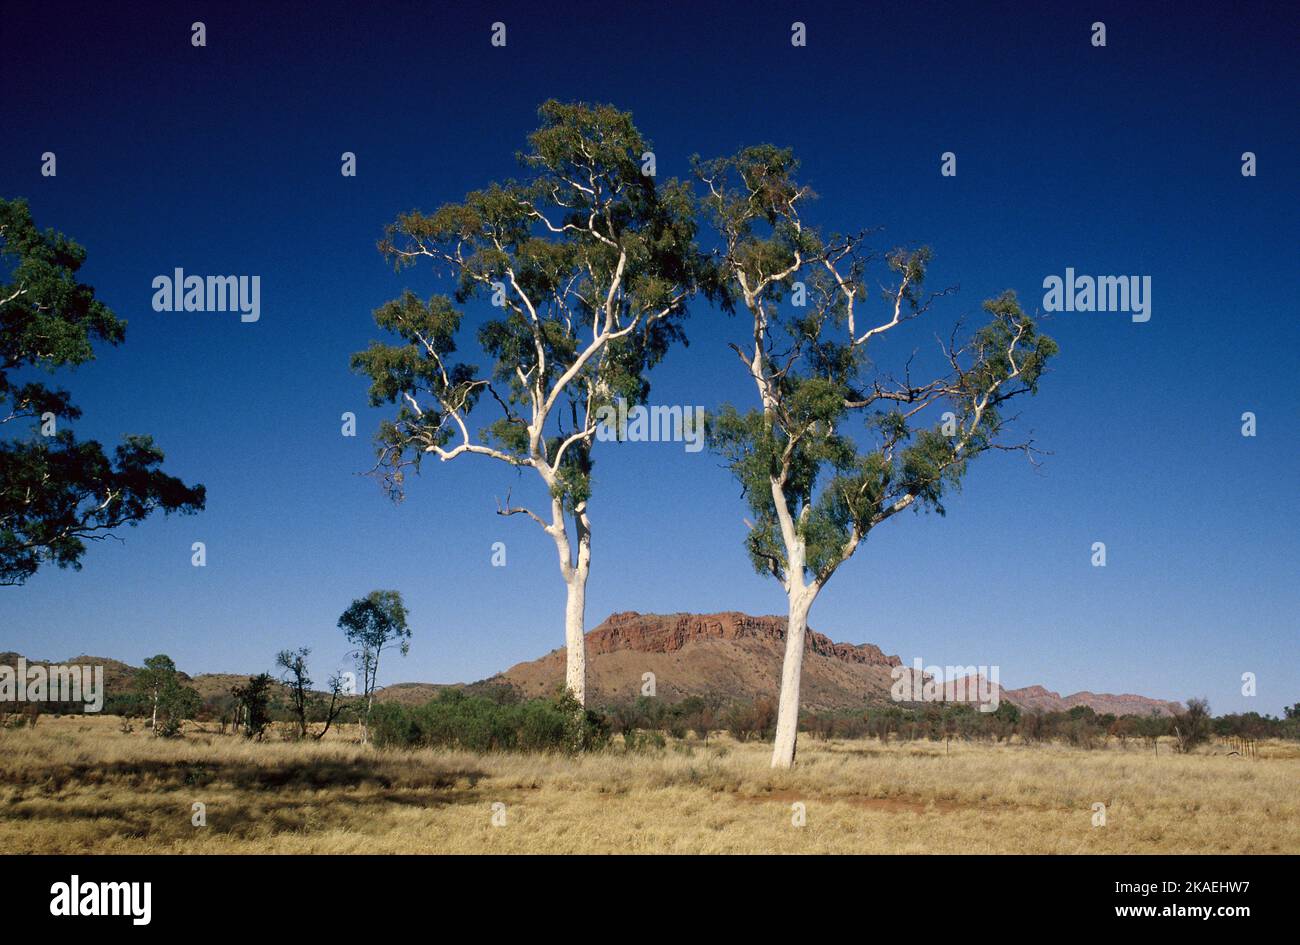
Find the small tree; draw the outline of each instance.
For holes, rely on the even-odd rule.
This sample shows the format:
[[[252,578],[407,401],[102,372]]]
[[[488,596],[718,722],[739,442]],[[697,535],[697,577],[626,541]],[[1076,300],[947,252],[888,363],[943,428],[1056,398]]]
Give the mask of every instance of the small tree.
[[[151,728],[156,732],[162,695],[165,688],[176,677],[176,667],[170,657],[163,654],[159,654],[145,659],[143,668],[136,673],[134,679],[136,687],[142,692],[149,701],[151,708]]]
[[[135,687],[150,708],[151,716],[151,730],[155,736],[170,736],[179,733],[182,720],[193,717],[201,707],[202,700],[197,691],[184,685],[172,659],[164,653],[145,659],[143,668],[137,671],[134,680]]]
[[[1009,740],[1019,724],[1021,719],[1021,711],[1015,704],[1006,699],[1002,699],[993,714],[993,725],[995,737],[999,741]]]
[[[1030,450],[1030,444],[1003,443],[1004,405],[1013,398],[1034,391],[1056,344],[1040,334],[1010,291],[983,305],[990,321],[964,343],[955,331],[942,353],[946,373],[926,383],[913,382],[909,365],[901,381],[881,371],[867,351],[879,337],[924,314],[939,293],[921,293],[931,253],[925,249],[872,252],[863,236],[824,236],[805,223],[800,212],[812,192],[795,180],[796,163],[791,152],[766,145],[743,150],[735,157],[697,163],[697,175],[707,188],[706,203],[719,236],[718,265],[728,304],[748,312],[746,341],[731,345],[757,390],[760,408],[744,412],[726,406],[713,423],[714,445],[727,460],[755,516],[746,545],[756,571],[776,578],[788,595],[788,622],[772,766],[789,767],[795,760],[801,673],[810,607],[832,576],[855,553],[870,531],[909,508],[944,512],[943,497],[959,484],[972,458],[992,449]],[[875,324],[867,328],[868,271],[874,264],[884,268],[886,311]],[[923,410],[946,410],[932,427],[920,425]]]
[[[1122,748],[1126,748],[1128,739],[1140,734],[1140,721],[1137,717],[1130,715],[1124,715],[1117,718],[1110,726],[1108,734],[1117,738]]]
[[[399,591],[375,590],[365,597],[355,600],[339,618],[338,626],[344,630],[347,640],[357,648],[354,654],[363,682],[362,696],[366,705],[362,721],[363,742],[369,741],[369,720],[373,704],[380,658],[383,648],[390,643],[398,642],[400,655],[405,656],[409,651],[411,631],[407,624],[407,613]]]
[[[1207,698],[1188,698],[1185,711],[1174,716],[1173,728],[1177,750],[1181,753],[1188,753],[1207,740],[1211,732],[1210,718],[1210,707]]]
[[[1152,748],[1154,753],[1158,753],[1160,737],[1169,734],[1170,722],[1169,718],[1161,715],[1153,710],[1149,715],[1141,718],[1137,724],[1138,731],[1146,743]]]
[[[702,268],[694,242],[694,207],[689,187],[673,181],[660,185],[644,168],[649,145],[626,114],[611,107],[549,102],[540,107],[542,126],[530,136],[523,182],[494,183],[432,213],[409,212],[392,224],[379,249],[400,268],[427,260],[456,282],[454,298],[436,294],[426,303],[409,291],[373,313],[378,326],[401,337],[401,345],[375,343],[352,357],[353,368],[371,378],[370,403],[399,405],[398,416],[382,425],[377,436],[379,463],[393,496],[400,496],[406,469],[430,454],[445,462],[470,453],[495,460],[516,471],[532,470],[549,506],[540,511],[511,504],[508,493],[497,514],[527,516],[554,541],[565,586],[566,687],[585,705],[585,595],[590,566],[592,531],[588,513],[597,423],[620,400],[643,403],[650,389],[644,375],[682,335],[679,324]],[[463,314],[454,304],[486,299],[498,311],[480,326],[476,342],[492,363],[487,371],[456,360]],[[471,430],[471,412],[481,400],[495,418],[477,436]]]
[[[274,682],[273,678],[266,672],[249,678],[247,685],[231,687],[231,692],[240,706],[245,735],[251,739],[260,740],[270,722],[270,706],[271,688]]]
[[[312,737],[319,741],[324,737],[335,720],[339,718],[347,704],[341,698],[344,688],[343,680],[341,674],[334,674],[328,680],[330,697],[327,707],[323,700],[318,700],[318,705],[324,709],[323,714],[324,727]]]
[[[329,678],[329,700],[327,705],[320,695],[312,692],[313,681],[309,675],[307,660],[311,652],[309,648],[303,647],[296,651],[282,650],[277,654],[276,665],[282,669],[281,680],[288,685],[299,738],[306,738],[310,733],[315,740],[321,740],[342,712],[345,705],[341,698],[343,694],[343,678],[337,673]],[[312,735],[308,721],[321,721],[325,721],[322,730]]]
[[[298,726],[298,738],[305,738],[308,733],[307,711],[310,699],[310,692],[313,682],[308,673],[307,659],[311,650],[305,646],[296,651],[282,650],[276,655],[276,665],[282,669],[281,679],[289,686],[293,710]]]

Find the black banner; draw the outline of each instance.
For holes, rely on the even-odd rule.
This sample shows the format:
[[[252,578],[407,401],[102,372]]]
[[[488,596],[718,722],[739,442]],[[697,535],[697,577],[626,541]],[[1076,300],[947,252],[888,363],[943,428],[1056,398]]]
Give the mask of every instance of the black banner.
[[[279,916],[298,930],[334,934],[365,921],[368,928],[401,926],[424,921],[433,907],[443,916],[473,904],[509,903],[508,914],[522,917],[532,905],[551,914],[558,899],[572,896],[575,869],[582,899],[599,912],[626,908],[628,890],[658,890],[671,898],[704,881],[710,900],[720,904],[718,918],[742,925],[771,910],[770,891],[779,883],[773,865],[732,857],[725,863],[627,863],[595,871],[585,864],[543,865],[526,858],[458,857],[454,864],[433,856],[9,856],[0,859],[0,878],[8,930],[63,927],[71,934],[112,929],[129,937],[200,929],[207,935],[248,930],[250,923]],[[1282,921],[1292,910],[1283,900],[1295,862],[1281,857],[1177,856],[994,857],[990,856],[874,857],[851,863],[808,857],[795,866],[801,879],[791,894],[792,917],[815,907],[846,915],[867,907],[886,927],[923,921],[968,928],[971,921],[1005,927],[1033,916],[1069,929],[1138,924],[1150,929],[1164,924],[1183,932],[1195,922],[1221,933],[1261,920]]]

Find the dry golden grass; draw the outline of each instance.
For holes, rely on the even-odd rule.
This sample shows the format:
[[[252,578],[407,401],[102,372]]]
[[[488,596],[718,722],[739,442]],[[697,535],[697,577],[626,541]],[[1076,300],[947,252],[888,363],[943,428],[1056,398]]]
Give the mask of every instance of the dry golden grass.
[[[342,738],[322,743],[249,742],[233,737],[194,732],[179,740],[154,739],[145,732],[121,733],[114,718],[44,718],[34,730],[0,731],[0,849],[11,852],[218,853],[655,852],[1038,853],[1300,853],[1300,748],[1280,742],[1262,744],[1258,761],[1205,753],[1180,758],[1162,744],[1159,756],[1136,746],[1089,751],[1061,747],[969,744],[890,744],[801,740],[799,765],[791,772],[770,771],[767,745],[739,744],[721,737],[654,754],[629,756],[617,750],[587,757],[374,751]],[[207,827],[191,825],[193,803],[206,804]],[[1092,827],[1094,802],[1107,805],[1107,826]],[[506,804],[506,826],[492,826],[493,804]],[[806,805],[806,826],[792,825],[793,803]]]

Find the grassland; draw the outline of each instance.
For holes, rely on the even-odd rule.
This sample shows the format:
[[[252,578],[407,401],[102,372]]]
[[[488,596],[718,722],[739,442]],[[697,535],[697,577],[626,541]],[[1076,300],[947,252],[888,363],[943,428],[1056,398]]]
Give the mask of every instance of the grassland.
[[[426,751],[380,752],[356,743],[348,732],[325,742],[251,741],[197,730],[172,741],[120,730],[115,718],[43,718],[35,729],[0,731],[0,849],[8,852],[231,853],[645,852],[650,853],[1300,853],[1300,745],[1264,742],[1257,761],[1215,753],[1217,745],[1187,757],[1135,744],[1092,751],[1055,746],[827,741],[801,738],[798,766],[787,773],[768,769],[768,746],[715,736],[705,745],[693,739],[656,753],[627,754],[617,749],[591,756],[491,755]],[[1106,826],[1093,827],[1093,804],[1106,804]],[[204,804],[207,826],[192,825],[194,803]],[[807,809],[804,827],[791,823],[796,802]],[[494,804],[504,804],[505,826],[493,826]]]

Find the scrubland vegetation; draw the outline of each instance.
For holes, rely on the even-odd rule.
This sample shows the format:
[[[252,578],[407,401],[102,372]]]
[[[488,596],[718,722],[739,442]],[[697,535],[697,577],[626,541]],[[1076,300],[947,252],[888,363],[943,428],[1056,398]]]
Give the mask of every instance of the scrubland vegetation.
[[[804,715],[796,767],[773,770],[768,756],[777,712],[773,700],[734,704],[695,696],[676,703],[646,698],[593,710],[566,696],[526,700],[508,687],[485,684],[444,690],[424,705],[409,705],[277,684],[265,673],[203,700],[179,680],[170,661],[160,656],[138,673],[133,696],[111,702],[117,714],[41,713],[34,703],[0,717],[0,848],[17,852],[499,852],[1300,853],[1300,705],[1278,720],[1253,714],[1213,718],[1200,699],[1176,717],[1100,716],[1085,707],[1054,713],[1024,712],[1007,702],[990,714],[965,704],[891,705]],[[1242,737],[1254,740],[1250,758],[1234,750]]]
[[[1184,755],[1161,737],[1157,751],[1112,737],[1095,751],[1053,742],[971,740],[804,738],[794,770],[771,770],[768,743],[715,731],[709,738],[611,734],[603,749],[582,752],[380,748],[361,744],[357,724],[335,727],[324,740],[294,739],[292,723],[271,728],[260,740],[219,732],[215,724],[187,723],[178,737],[159,738],[123,719],[84,716],[42,717],[35,726],[0,730],[0,848],[17,852],[697,852],[1300,853],[1300,744],[1278,740],[1262,741],[1257,760],[1226,754],[1214,740]],[[1096,804],[1105,804],[1106,826],[1093,826]],[[806,825],[794,826],[795,804],[804,804]],[[203,804],[205,826],[195,826],[196,804]]]

